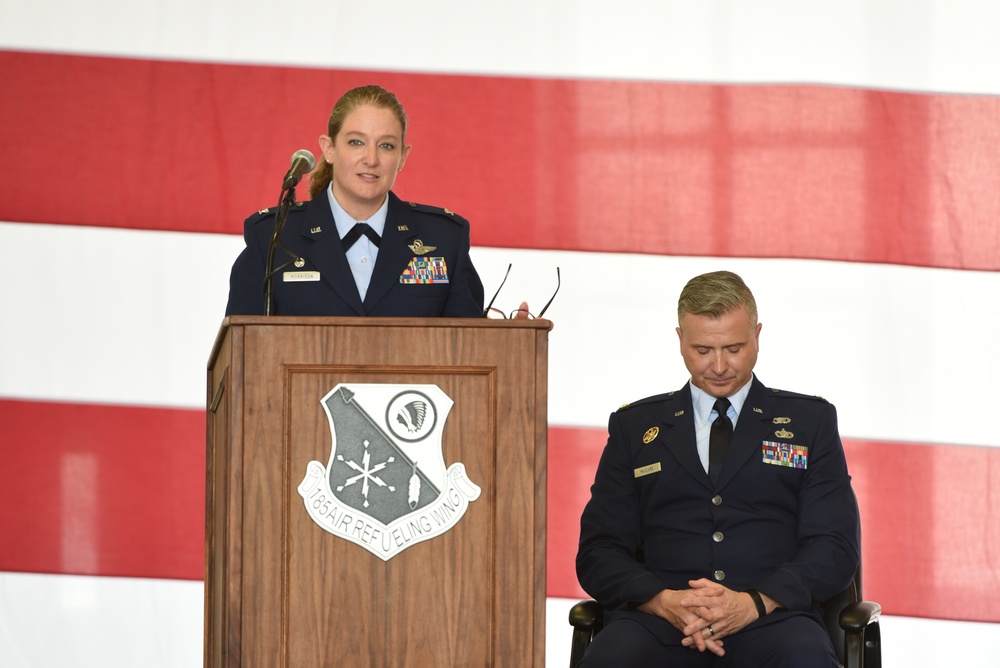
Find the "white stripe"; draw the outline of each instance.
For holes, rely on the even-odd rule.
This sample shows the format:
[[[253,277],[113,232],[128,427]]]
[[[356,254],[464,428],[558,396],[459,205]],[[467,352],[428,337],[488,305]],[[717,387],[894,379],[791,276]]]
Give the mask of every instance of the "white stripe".
[[[477,248],[472,253],[490,298],[511,262],[515,266],[496,304],[509,312],[524,298],[537,311],[556,288],[555,267],[561,267],[563,286],[550,310],[549,422],[556,425],[604,427],[609,413],[625,402],[680,387],[686,380],[675,335],[677,294],[690,276],[725,267],[741,274],[755,293],[763,327],[757,373],[768,386],[821,395],[837,405],[844,436],[887,440],[1000,446],[991,423],[967,418],[969,397],[990,396],[1000,367],[992,351],[1000,324],[1000,273],[945,270],[869,264],[791,260],[694,258]],[[136,231],[64,226],[0,224],[0,248],[16,249],[0,267],[0,285],[7,285],[5,321],[15,325],[0,329],[0,396],[48,400],[202,408],[206,363],[226,305],[229,267],[243,245],[238,236]]]
[[[993,380],[1000,375],[1000,364],[990,352],[1000,325],[1000,273],[945,270],[869,264],[792,260],[691,258],[654,256],[476,249],[473,256],[487,286],[498,284],[509,261],[515,267],[502,295],[505,308],[513,308],[522,297],[539,307],[554,283],[554,266],[562,266],[563,287],[548,314],[555,326],[550,336],[549,422],[560,425],[605,426],[608,414],[622,404],[652,394],[677,389],[689,378],[680,358],[676,332],[676,299],[686,280],[700,273],[726,268],[740,273],[755,294],[762,328],[757,373],[768,386],[824,396],[837,406],[843,436],[884,440],[998,446],[1000,441],[989,421],[967,419],[969,397],[993,395]]]
[[[0,573],[0,664],[6,668],[38,668],[68,665],[77,668],[185,668],[201,665],[203,640],[203,583],[188,581]],[[1000,625],[992,624],[930,620],[885,616],[881,621],[884,666],[961,666],[965,668],[994,668],[1000,658]],[[549,598],[546,605],[546,667],[562,668],[568,664],[570,636],[567,611],[576,600]],[[975,642],[953,642],[955,638],[975,638]]]
[[[384,0],[375,4],[304,0],[290,5],[230,0],[165,0],[137,3],[126,0],[36,0],[0,3],[0,48],[204,61],[260,63],[375,70],[718,82],[802,82],[941,92],[1000,93],[1000,42],[996,38],[1000,7],[994,0],[765,0],[692,2],[688,0],[628,0],[611,4],[596,0],[509,0],[503,3],[471,3],[458,0]]]
[[[0,396],[45,400],[187,407],[204,407],[205,372],[211,348],[226,307],[229,268],[244,244],[239,236],[142,231],[33,224],[0,224],[0,247],[8,250],[9,261],[0,264],[0,281],[8,290],[4,314],[5,327],[0,331]]]
[[[78,668],[186,668],[203,665],[203,583],[194,581],[46,575],[17,573],[0,573],[0,666],[7,668],[52,668],[63,666]]]

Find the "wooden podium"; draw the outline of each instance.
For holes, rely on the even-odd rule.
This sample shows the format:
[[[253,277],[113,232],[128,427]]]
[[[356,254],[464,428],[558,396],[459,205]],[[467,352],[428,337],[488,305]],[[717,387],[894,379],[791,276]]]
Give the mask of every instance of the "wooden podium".
[[[425,319],[238,316],[225,319],[210,357],[208,376],[205,601],[205,667],[290,668],[337,666],[391,667],[544,666],[547,379],[547,337],[552,324],[547,320]],[[481,491],[450,530],[422,541],[418,535],[427,518],[390,532],[370,528],[350,508],[340,525],[324,499],[303,493],[310,467],[330,463],[330,480],[334,479],[334,419],[321,401],[336,387],[358,389],[377,384],[435,386],[454,402],[441,427],[440,445],[445,465],[463,463],[467,477]],[[366,449],[363,476],[371,498],[386,492],[371,473]],[[389,559],[372,552],[357,541],[396,551]],[[331,512],[327,531],[309,513]],[[365,406],[366,415],[389,415],[378,406]],[[419,457],[408,463],[416,476]]]

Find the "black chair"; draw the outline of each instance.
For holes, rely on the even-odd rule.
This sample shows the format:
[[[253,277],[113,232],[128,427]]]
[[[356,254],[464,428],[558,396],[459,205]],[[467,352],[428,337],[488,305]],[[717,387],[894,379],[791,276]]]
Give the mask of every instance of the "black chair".
[[[879,620],[881,609],[879,603],[861,600],[861,570],[860,565],[856,577],[846,589],[822,605],[825,622],[839,660],[844,668],[881,668],[881,650]],[[569,622],[573,628],[570,668],[577,668],[582,660],[585,651],[594,637],[603,627],[603,609],[595,600],[585,600],[574,605],[569,614]]]

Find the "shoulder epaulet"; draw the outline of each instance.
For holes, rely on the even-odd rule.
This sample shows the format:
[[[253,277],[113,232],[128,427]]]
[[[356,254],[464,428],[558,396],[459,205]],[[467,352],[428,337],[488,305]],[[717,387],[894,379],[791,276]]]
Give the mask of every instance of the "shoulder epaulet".
[[[254,224],[261,220],[274,216],[278,210],[276,206],[262,209],[251,215],[245,220],[249,223]],[[290,211],[294,211],[300,209],[304,206],[304,202],[295,202]]]
[[[805,399],[821,401],[825,403],[829,403],[829,401],[823,397],[818,395],[811,395],[773,388],[769,388],[769,390],[773,395],[791,398]]]
[[[650,396],[631,402],[623,404],[618,410],[620,411],[629,409],[629,408],[637,406],[656,402],[660,402],[672,399],[675,396],[676,392],[671,391],[671,392]]]
[[[407,205],[414,210],[439,216],[460,224],[467,223],[466,219],[450,210],[445,208],[422,204],[410,201]]]

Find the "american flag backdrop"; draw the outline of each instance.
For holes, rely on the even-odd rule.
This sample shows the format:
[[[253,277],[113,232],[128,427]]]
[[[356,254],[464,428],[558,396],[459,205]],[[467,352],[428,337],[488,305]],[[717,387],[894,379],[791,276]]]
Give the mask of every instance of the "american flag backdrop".
[[[624,402],[680,387],[686,379],[674,331],[676,294],[691,275],[726,267],[741,274],[756,294],[763,328],[757,374],[767,385],[822,395],[836,405],[862,513],[866,597],[882,602],[886,666],[995,666],[1000,664],[1000,439],[997,435],[1000,315],[1000,6],[992,0],[732,0],[715,2],[558,0],[273,3],[254,0],[0,0],[0,626],[0,666],[189,667],[202,662],[205,366],[226,305],[229,268],[242,246],[242,220],[256,209],[274,205],[292,152],[315,147],[334,101],[349,87],[376,82],[397,93],[409,113],[412,153],[394,189],[402,198],[447,207],[471,220],[474,259],[489,296],[513,264],[497,305],[541,307],[554,290],[559,266],[563,285],[550,310],[547,664],[565,666],[568,655],[567,607],[582,595],[573,570],[579,519],[604,441],[608,414]]]

